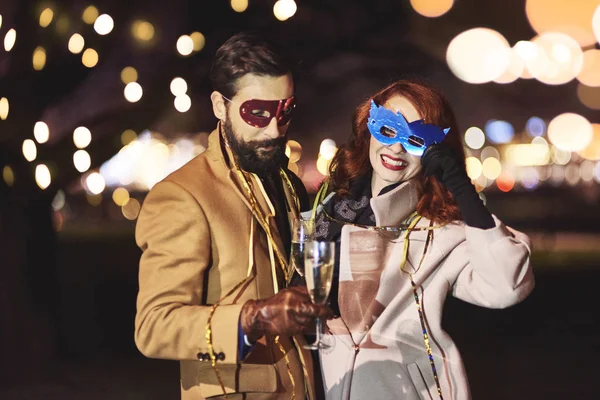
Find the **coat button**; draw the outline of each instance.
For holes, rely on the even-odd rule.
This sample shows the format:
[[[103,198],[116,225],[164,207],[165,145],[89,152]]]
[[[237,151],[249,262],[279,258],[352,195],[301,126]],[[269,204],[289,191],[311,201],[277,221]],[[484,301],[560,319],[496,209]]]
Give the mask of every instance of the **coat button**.
[[[204,354],[200,352],[201,353],[197,353],[197,359],[200,361],[204,361]]]
[[[225,359],[225,354],[222,352],[221,352],[216,355],[216,359],[220,361],[224,361]]]

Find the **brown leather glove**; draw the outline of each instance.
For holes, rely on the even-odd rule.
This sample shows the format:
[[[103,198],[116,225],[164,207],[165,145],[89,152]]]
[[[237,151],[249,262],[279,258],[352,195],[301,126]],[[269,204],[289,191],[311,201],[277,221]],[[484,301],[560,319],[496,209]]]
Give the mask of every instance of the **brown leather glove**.
[[[315,318],[329,319],[333,315],[330,309],[323,305],[313,304],[305,286],[295,286],[284,289],[268,299],[260,300],[249,300],[242,307],[240,319],[242,329],[250,341],[255,341],[265,334],[287,336],[291,336],[300,333],[313,324]]]

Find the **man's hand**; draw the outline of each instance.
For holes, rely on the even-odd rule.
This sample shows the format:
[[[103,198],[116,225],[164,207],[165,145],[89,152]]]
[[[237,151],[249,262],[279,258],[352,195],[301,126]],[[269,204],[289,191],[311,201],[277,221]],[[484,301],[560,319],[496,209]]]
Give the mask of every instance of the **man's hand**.
[[[294,286],[283,290],[268,299],[247,301],[242,308],[240,317],[242,329],[250,341],[255,341],[265,334],[287,336],[291,336],[300,333],[313,323],[316,318],[328,319],[332,317],[332,311],[325,306],[312,303],[306,287],[302,286]]]

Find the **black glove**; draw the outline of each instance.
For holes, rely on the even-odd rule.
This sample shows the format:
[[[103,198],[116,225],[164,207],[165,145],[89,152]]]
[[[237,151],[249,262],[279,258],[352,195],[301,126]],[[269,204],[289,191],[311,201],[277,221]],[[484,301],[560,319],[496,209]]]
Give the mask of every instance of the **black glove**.
[[[470,226],[484,229],[488,229],[494,227],[495,223],[490,213],[485,206],[477,193],[468,176],[464,167],[464,163],[452,148],[442,143],[443,144],[435,144],[428,147],[421,158],[421,162],[425,176],[435,176],[450,192],[457,203],[459,207],[465,223]]]

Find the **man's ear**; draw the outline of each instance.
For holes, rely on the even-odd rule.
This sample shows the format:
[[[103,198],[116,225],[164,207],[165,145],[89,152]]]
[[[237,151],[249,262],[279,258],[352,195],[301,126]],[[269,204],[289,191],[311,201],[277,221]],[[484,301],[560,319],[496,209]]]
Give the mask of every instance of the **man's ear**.
[[[226,117],[226,110],[225,101],[221,93],[217,91],[213,91],[210,96],[212,104],[214,116],[221,121],[225,121]]]

